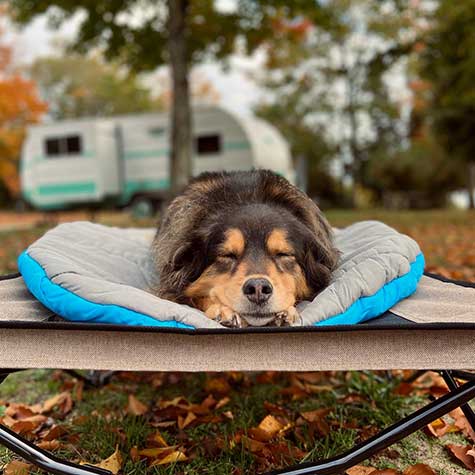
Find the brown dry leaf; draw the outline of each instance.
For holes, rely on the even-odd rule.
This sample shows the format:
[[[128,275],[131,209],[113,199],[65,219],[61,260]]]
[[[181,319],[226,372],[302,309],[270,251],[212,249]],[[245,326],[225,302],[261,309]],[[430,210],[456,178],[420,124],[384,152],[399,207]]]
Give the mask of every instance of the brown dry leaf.
[[[140,401],[133,395],[129,393],[128,402],[127,413],[137,416],[141,416],[148,412],[148,406],[144,404]]]
[[[275,417],[271,415],[267,415],[260,423],[258,426],[258,429],[268,434],[269,438],[272,438],[284,428],[284,425],[279,422]]]
[[[65,391],[51,398],[44,402],[42,408],[41,412],[46,413],[51,412],[56,406],[60,412],[64,415],[70,412],[73,406],[73,402],[70,391]]]
[[[447,433],[457,432],[460,431],[460,428],[453,424],[448,424],[442,419],[437,419],[437,420],[426,426],[427,432],[432,435],[436,437],[441,437]]]
[[[215,409],[219,409],[221,408],[230,402],[230,398],[226,396],[219,400],[215,407]]]
[[[34,431],[47,421],[47,417],[40,415],[37,415],[22,419],[13,423],[10,427],[13,431],[19,434],[23,434],[30,433]]]
[[[31,407],[21,404],[10,403],[6,410],[5,409],[5,414],[9,416],[18,420],[26,418],[31,417],[38,413],[38,412],[32,410]]]
[[[84,383],[85,382],[81,380],[77,382],[74,389],[76,401],[81,402],[83,398]]]
[[[181,416],[178,417],[178,427],[179,429],[183,429],[187,427],[189,425],[195,420],[197,419],[196,415],[192,412],[188,412],[188,413],[185,419]]]
[[[403,475],[437,475],[435,471],[432,468],[425,464],[420,463],[410,467],[406,468],[406,469],[403,473]]]
[[[160,408],[164,409],[170,407],[176,407],[186,409],[190,406],[189,405],[185,398],[183,396],[179,396],[171,400],[169,400],[161,401],[159,405]]]
[[[366,466],[357,465],[353,467],[352,466],[349,470],[348,468],[345,473],[348,475],[370,475],[376,470],[374,467],[370,467]]]
[[[371,475],[400,475],[400,472],[394,469],[381,469],[383,470],[378,470],[371,472]]]
[[[137,446],[135,446],[131,448],[129,453],[130,455],[131,460],[135,463],[139,461],[140,461],[140,457],[138,451],[139,453]]]
[[[181,451],[178,450],[171,453],[162,459],[154,461],[150,466],[151,467],[158,465],[162,465],[167,464],[181,462],[187,461],[188,459],[185,453]]]
[[[171,446],[167,447],[159,447],[142,449],[137,451],[137,456],[142,457],[154,459],[161,458],[170,453],[174,451],[177,446]]]
[[[250,451],[250,452],[255,453],[261,452],[265,447],[266,446],[263,442],[249,438],[245,436],[241,436],[241,441],[244,447]]]
[[[168,444],[159,431],[156,432],[152,434],[150,434],[147,438],[147,444],[152,446],[159,447],[168,447]]]
[[[449,450],[450,454],[460,462],[467,468],[470,470],[475,470],[475,462],[474,457],[467,453],[472,450],[472,446],[468,445],[469,446],[464,446],[452,444],[448,444],[444,447]],[[415,473],[408,475],[417,475]],[[407,475],[406,473],[403,475]]]
[[[322,408],[324,409],[319,409],[311,411],[309,411],[301,413],[301,416],[308,422],[316,422],[324,418],[330,411],[330,409],[326,408]]]
[[[455,420],[454,425],[463,432],[464,435],[469,438],[473,442],[475,442],[475,432],[465,416],[461,410],[459,413],[454,413],[454,415],[453,416]]]
[[[42,440],[44,441],[37,442],[36,445],[41,448],[45,450],[52,451],[56,450],[60,448],[61,444],[58,440]]]
[[[206,381],[204,388],[208,393],[222,395],[227,395],[231,391],[231,387],[226,379],[222,377],[218,377],[216,378],[211,378]]]
[[[46,431],[41,433],[41,438],[46,441],[48,441],[56,439],[60,437],[66,433],[67,432],[65,428],[59,425],[55,425]]]
[[[33,466],[29,464],[18,460],[14,460],[10,462],[4,467],[4,471],[3,474],[6,475],[27,475],[29,474],[32,467]]]
[[[90,464],[96,467],[105,469],[110,471],[113,475],[117,475],[121,469],[123,460],[122,461],[122,456],[117,445],[115,452],[111,456],[97,464]]]

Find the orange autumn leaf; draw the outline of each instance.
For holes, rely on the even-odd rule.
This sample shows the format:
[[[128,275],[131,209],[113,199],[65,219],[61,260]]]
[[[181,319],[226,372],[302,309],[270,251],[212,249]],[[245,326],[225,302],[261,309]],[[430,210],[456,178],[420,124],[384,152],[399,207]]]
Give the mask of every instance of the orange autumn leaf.
[[[73,404],[72,398],[70,392],[65,391],[49,399],[43,403],[42,409],[41,413],[47,413],[51,411],[56,408],[60,413],[64,415],[68,413],[72,410]]]
[[[22,75],[18,69],[14,67],[11,47],[0,44],[0,180],[2,181],[12,195],[17,195],[19,191],[18,162],[22,145],[28,125],[38,122],[47,109],[46,103],[42,102],[38,94],[36,84]],[[0,10],[0,21],[5,14],[5,10]],[[0,28],[0,43],[3,32]]]
[[[18,460],[14,460],[10,462],[4,467],[4,472],[3,470],[4,475],[27,475],[29,474],[32,467],[33,466],[29,464]]]
[[[475,459],[471,454],[472,446],[469,445],[465,446],[453,444],[447,444],[444,448],[448,449],[453,458],[462,463],[467,469],[471,470],[475,470]],[[415,474],[409,474],[412,475],[417,475]]]
[[[162,465],[174,463],[183,462],[188,460],[188,458],[184,452],[180,451],[174,451],[163,458],[157,460],[153,462],[150,466],[151,467],[158,465]]]
[[[139,416],[144,415],[148,410],[148,406],[144,404],[135,397],[134,395],[130,394],[128,399],[128,403],[127,412],[132,415]]]
[[[376,470],[374,467],[370,467],[366,466],[357,465],[353,467],[350,467],[352,468],[346,470],[346,475],[370,475]]]
[[[109,457],[97,464],[88,464],[90,465],[110,471],[113,475],[117,475],[121,469],[123,461],[122,456],[117,446],[115,452]]]
[[[407,468],[403,473],[403,475],[437,475],[435,471],[432,468],[425,464],[420,463],[413,466]]]

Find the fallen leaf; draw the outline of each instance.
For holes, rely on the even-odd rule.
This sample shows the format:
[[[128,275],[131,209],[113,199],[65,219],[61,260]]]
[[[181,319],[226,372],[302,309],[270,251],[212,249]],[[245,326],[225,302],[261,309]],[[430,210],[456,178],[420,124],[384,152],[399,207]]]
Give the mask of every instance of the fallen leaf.
[[[221,408],[230,402],[230,398],[226,396],[219,400],[215,407],[215,409],[219,409]]]
[[[45,450],[52,451],[56,450],[60,448],[61,444],[58,440],[42,440],[44,441],[37,442],[36,445],[41,448]]]
[[[29,464],[18,460],[14,460],[10,462],[4,467],[3,475],[28,475],[30,472],[31,467],[33,466]]]
[[[475,462],[473,456],[467,452],[472,450],[472,446],[468,445],[469,446],[464,446],[452,444],[448,444],[444,447],[449,450],[450,454],[467,468],[470,470],[475,470]],[[408,475],[416,475],[415,473]]]
[[[186,418],[184,418],[180,416],[178,418],[178,427],[179,429],[183,429],[187,427],[189,425],[196,419],[197,419],[196,415],[192,412],[188,412]]]
[[[150,466],[151,467],[158,465],[162,465],[187,461],[188,459],[184,452],[180,451],[174,451],[162,459],[154,461]]]
[[[117,475],[121,469],[122,465],[122,457],[117,445],[115,452],[111,456],[97,464],[88,464],[100,468],[110,471],[113,475]]]
[[[374,467],[370,467],[366,466],[357,465],[353,467],[352,466],[349,470],[348,468],[345,473],[348,475],[370,475],[376,470]]]
[[[400,472],[394,469],[382,469],[380,470],[376,470],[372,472],[371,471],[371,475],[400,475]]]
[[[168,447],[161,447],[149,448],[138,450],[137,455],[140,457],[142,457],[154,459],[161,458],[170,453],[174,451],[177,446],[172,446]]]
[[[322,408],[324,409],[319,409],[311,411],[309,411],[301,413],[301,415],[306,421],[311,422],[315,422],[322,419],[323,418],[330,412],[330,409],[326,408]]]
[[[147,444],[150,445],[158,447],[168,447],[168,444],[159,431],[156,432],[151,434],[147,437]]]
[[[144,404],[140,401],[133,395],[129,393],[128,402],[127,413],[137,416],[141,416],[148,412],[148,406]]]
[[[73,406],[73,401],[70,392],[66,391],[51,398],[44,402],[42,408],[41,412],[46,413],[51,412],[56,406],[60,412],[64,415],[70,412]]]
[[[279,422],[275,417],[271,415],[267,415],[260,423],[258,427],[261,431],[263,431],[268,434],[270,438],[274,437],[279,431],[283,429],[284,425]]]
[[[425,464],[420,463],[410,467],[406,468],[406,469],[403,473],[403,475],[437,475],[435,471],[432,468]]]
[[[10,427],[13,431],[19,434],[23,434],[30,433],[34,431],[47,421],[47,417],[40,415],[37,415],[22,419],[13,423]]]
[[[49,430],[42,432],[40,436],[41,436],[42,440],[48,441],[56,439],[60,437],[66,433],[66,429],[63,427],[59,425],[54,425],[54,426],[49,429]]]

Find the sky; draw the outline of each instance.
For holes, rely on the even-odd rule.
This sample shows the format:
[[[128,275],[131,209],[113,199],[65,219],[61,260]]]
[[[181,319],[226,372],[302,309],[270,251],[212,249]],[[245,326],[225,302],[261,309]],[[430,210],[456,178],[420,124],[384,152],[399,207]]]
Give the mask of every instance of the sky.
[[[218,63],[208,63],[196,67],[196,71],[200,77],[206,78],[212,83],[220,98],[220,103],[227,108],[243,115],[248,115],[252,113],[252,106],[258,99],[260,95],[259,89],[255,83],[250,77],[253,71],[256,71],[262,58],[258,55],[251,57],[235,56],[230,59],[230,70],[225,72]],[[39,57],[54,54],[58,44],[64,43],[74,37],[80,18],[76,17],[64,24],[61,28],[54,31],[48,28],[46,17],[41,16],[22,29],[14,31],[10,27],[7,39],[14,47],[16,59],[23,64],[28,64]],[[224,6],[233,0],[222,0]]]

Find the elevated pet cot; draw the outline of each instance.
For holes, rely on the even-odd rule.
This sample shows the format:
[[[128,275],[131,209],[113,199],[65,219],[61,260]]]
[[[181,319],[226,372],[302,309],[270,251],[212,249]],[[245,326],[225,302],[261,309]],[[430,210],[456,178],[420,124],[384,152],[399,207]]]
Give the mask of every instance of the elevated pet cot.
[[[102,233],[110,230],[99,228],[100,238],[90,247],[89,225],[82,225],[69,235],[71,227],[52,232],[46,240],[41,239],[23,255],[19,262],[23,277],[18,274],[3,277],[0,281],[0,381],[13,371],[32,368],[44,368],[137,371],[258,371],[389,370],[394,369],[439,370],[450,388],[448,393],[338,457],[319,462],[312,462],[272,472],[276,474],[300,475],[309,474],[325,475],[340,473],[421,428],[457,407],[461,407],[475,431],[475,416],[468,403],[475,395],[475,375],[466,370],[472,368],[475,351],[475,284],[453,281],[431,274],[420,275],[421,258],[416,247],[408,244],[412,258],[403,265],[404,258],[385,247],[376,239],[355,245],[345,245],[341,261],[345,272],[337,272],[336,282],[343,275],[350,276],[348,287],[340,281],[341,293],[350,294],[356,274],[347,271],[356,269],[361,281],[360,297],[345,306],[331,287],[322,305],[341,309],[338,318],[309,323],[308,316],[315,314],[315,301],[302,306],[303,325],[291,327],[252,327],[230,330],[214,323],[202,328],[192,326],[196,315],[189,309],[166,306],[160,308],[164,314],[176,315],[182,320],[158,320],[157,325],[152,314],[142,321],[146,307],[137,304],[125,309],[114,300],[126,293],[125,282],[108,282],[106,257],[115,253],[122,259],[131,247],[125,236],[137,239],[137,232],[120,230],[110,247]],[[67,475],[108,474],[107,470],[65,462],[32,444],[6,427],[0,426],[0,443],[49,473]],[[125,278],[131,273],[132,263],[140,262],[136,278],[140,279],[150,256],[135,252],[133,257],[127,256]],[[104,251],[84,264],[84,255],[75,255],[81,243],[87,242],[83,251],[88,255],[99,246]],[[384,275],[377,291],[365,280],[367,275],[375,280]],[[62,241],[77,240],[72,248],[65,247],[68,259],[61,254]],[[389,239],[396,248],[406,245],[391,233]],[[354,255],[365,256],[353,267]],[[133,324],[124,324],[123,318],[132,318]],[[363,262],[372,262],[366,272]],[[359,324],[352,324],[357,313]],[[83,292],[89,292],[91,299],[85,298]],[[84,236],[78,230],[89,230]]]

